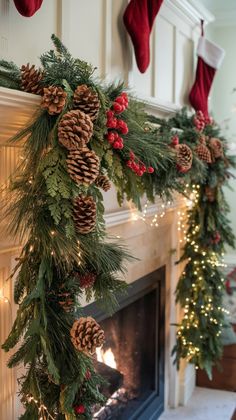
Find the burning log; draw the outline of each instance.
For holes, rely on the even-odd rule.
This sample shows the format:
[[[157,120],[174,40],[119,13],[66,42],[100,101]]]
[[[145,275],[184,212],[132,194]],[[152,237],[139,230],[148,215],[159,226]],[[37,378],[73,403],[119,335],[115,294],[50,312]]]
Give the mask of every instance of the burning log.
[[[116,369],[113,368],[103,363],[96,360],[95,359],[94,364],[95,368],[99,374],[103,376],[103,378],[108,382],[101,388],[101,392],[108,398],[116,391],[120,388],[122,387],[124,378],[122,374]]]

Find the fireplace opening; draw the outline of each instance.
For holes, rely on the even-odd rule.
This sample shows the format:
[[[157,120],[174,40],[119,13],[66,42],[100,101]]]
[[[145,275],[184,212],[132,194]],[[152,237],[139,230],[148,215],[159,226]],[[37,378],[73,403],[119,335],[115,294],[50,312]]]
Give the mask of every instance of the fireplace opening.
[[[108,317],[93,304],[87,306],[85,311],[96,318],[105,332],[106,342],[102,348],[97,349],[95,365],[96,369],[109,382],[102,390],[108,399],[104,407],[94,407],[93,420],[146,420],[157,419],[163,410],[164,404],[164,336],[165,314],[165,268],[163,267],[129,285],[128,295],[119,299],[120,308],[113,316]]]

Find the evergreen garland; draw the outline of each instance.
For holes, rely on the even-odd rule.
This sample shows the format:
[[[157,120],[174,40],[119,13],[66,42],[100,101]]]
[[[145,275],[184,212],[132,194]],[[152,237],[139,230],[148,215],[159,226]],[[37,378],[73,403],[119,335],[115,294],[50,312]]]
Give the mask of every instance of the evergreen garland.
[[[100,173],[106,174],[116,186],[119,203],[125,198],[133,201],[137,207],[141,208],[140,198],[145,194],[152,202],[157,195],[169,200],[176,191],[184,193],[187,183],[196,192],[195,204],[189,212],[187,240],[181,260],[188,260],[177,289],[177,300],[185,310],[185,316],[178,329],[177,342],[175,350],[177,363],[183,357],[210,372],[213,364],[219,359],[222,349],[220,331],[224,321],[222,305],[223,278],[218,264],[225,243],[234,246],[234,240],[226,215],[228,208],[221,188],[229,176],[228,168],[235,163],[226,156],[226,144],[217,127],[208,122],[201,133],[195,126],[193,117],[187,115],[185,110],[168,121],[162,120],[146,115],[141,104],[129,97],[129,106],[122,111],[123,147],[118,149],[109,140],[108,114],[114,107],[114,101],[123,95],[124,89],[122,84],[104,86],[93,79],[94,68],[86,63],[73,57],[54,34],[52,38],[55,48],[41,57],[42,71],[43,76],[39,83],[41,87],[56,86],[64,89],[66,96],[65,106],[59,114],[51,115],[44,109],[39,109],[34,121],[10,141],[17,142],[27,137],[24,146],[24,158],[12,180],[5,212],[10,219],[9,231],[20,238],[24,245],[15,270],[11,276],[16,275],[14,298],[19,307],[13,327],[3,347],[7,351],[21,343],[9,361],[9,368],[24,363],[27,372],[20,380],[20,392],[25,411],[22,419],[37,419],[45,412],[47,417],[60,420],[91,419],[94,404],[103,404],[104,400],[98,389],[103,380],[95,371],[91,357],[76,350],[70,338],[70,330],[75,319],[82,314],[79,302],[84,290],[88,301],[94,297],[111,313],[117,308],[116,293],[125,292],[125,282],[126,262],[133,258],[122,244],[107,236],[105,230],[103,197],[95,182],[88,185],[74,182],[67,170],[67,150],[58,142],[58,125],[65,114],[73,108],[73,94],[78,85],[85,84],[98,94],[100,106],[99,115],[94,124],[92,138],[86,146],[100,158]],[[80,234],[75,227],[73,213],[73,200],[80,195],[92,197],[96,205],[96,226],[89,234]],[[221,139],[225,156],[209,165],[203,162],[196,153],[196,146],[202,134]],[[0,86],[22,89],[21,72],[14,64],[0,60]],[[186,174],[179,171],[173,139],[177,128],[180,143],[189,146],[193,157],[192,167]],[[206,201],[206,186],[216,190],[215,202]],[[130,159],[136,159],[139,168],[146,168],[138,174],[129,165]],[[92,282],[84,289],[80,278],[86,278]],[[215,232],[220,240],[216,241]]]

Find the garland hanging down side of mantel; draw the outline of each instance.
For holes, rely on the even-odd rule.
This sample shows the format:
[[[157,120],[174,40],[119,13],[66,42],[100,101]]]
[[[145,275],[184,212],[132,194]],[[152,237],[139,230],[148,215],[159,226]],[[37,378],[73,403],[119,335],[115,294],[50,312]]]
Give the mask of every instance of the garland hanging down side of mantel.
[[[9,225],[9,232],[19,237],[24,245],[12,277],[15,276],[14,299],[19,306],[15,322],[3,347],[7,352],[18,344],[17,350],[9,360],[8,367],[14,367],[23,362],[26,371],[20,380],[20,395],[26,410],[20,419],[91,419],[94,407],[105,402],[100,390],[103,380],[97,373],[93,365],[94,351],[104,342],[104,332],[93,318],[83,316],[79,303],[83,292],[89,302],[93,297],[111,313],[117,308],[115,295],[125,290],[126,263],[133,258],[125,246],[105,234],[103,192],[109,190],[112,181],[116,187],[119,204],[126,198],[133,201],[137,208],[141,208],[141,198],[145,193],[149,201],[154,201],[156,194],[169,201],[175,191],[189,195],[195,193],[194,204],[188,215],[188,230],[181,260],[186,260],[186,267],[177,286],[177,300],[184,309],[185,314],[177,333],[177,342],[175,350],[177,364],[183,357],[210,373],[213,365],[219,360],[222,350],[220,333],[225,320],[222,305],[223,278],[219,265],[225,243],[234,246],[234,238],[226,215],[229,210],[221,187],[230,177],[229,168],[235,164],[227,154],[226,142],[215,123],[211,119],[206,120],[201,113],[189,117],[185,109],[167,122],[145,114],[142,105],[129,95],[122,84],[103,85],[93,77],[94,68],[87,63],[73,57],[57,37],[52,36],[55,49],[41,55],[42,70],[28,64],[19,69],[13,62],[0,61],[0,86],[21,90],[43,96],[41,105],[32,123],[11,139],[11,144],[24,140],[24,157],[12,178],[7,203],[4,209]]]

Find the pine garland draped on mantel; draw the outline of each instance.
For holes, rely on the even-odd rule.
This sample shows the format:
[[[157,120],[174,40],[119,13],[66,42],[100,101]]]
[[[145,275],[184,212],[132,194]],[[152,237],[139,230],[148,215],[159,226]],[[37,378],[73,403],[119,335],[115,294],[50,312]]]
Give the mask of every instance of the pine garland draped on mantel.
[[[212,366],[219,361],[222,351],[221,331],[225,322],[222,298],[224,280],[221,270],[221,259],[225,244],[234,245],[234,239],[227,216],[229,209],[221,186],[227,184],[234,161],[228,154],[226,140],[221,136],[219,127],[210,119],[206,120],[202,114],[189,115],[185,109],[169,120],[163,120],[146,114],[143,105],[126,92],[122,84],[105,85],[93,78],[93,67],[79,59],[74,59],[56,36],[52,37],[55,48],[41,56],[42,70],[26,64],[20,69],[13,63],[0,60],[0,86],[41,95],[42,101],[33,121],[10,140],[8,144],[17,144],[24,139],[23,159],[12,178],[4,211],[9,224],[9,234],[19,237],[24,246],[11,278],[15,277],[14,300],[19,306],[11,332],[2,347],[6,352],[19,345],[9,361],[9,368],[24,363],[26,372],[20,380],[20,395],[26,410],[20,419],[91,419],[94,405],[103,404],[105,400],[98,388],[103,381],[93,366],[93,355],[97,346],[101,346],[105,336],[98,323],[90,317],[84,318],[79,302],[83,292],[89,302],[93,297],[111,313],[117,309],[116,293],[125,291],[126,263],[134,258],[121,242],[106,236],[102,191],[108,191],[112,182],[116,187],[118,201],[121,205],[124,198],[130,200],[141,210],[141,199],[144,194],[153,203],[157,195],[164,200],[171,200],[175,191],[193,199],[193,206],[188,212],[188,231],[181,261],[186,261],[186,267],[179,281],[176,293],[177,300],[184,309],[184,317],[177,329],[177,341],[174,349],[177,365],[182,357],[206,370],[210,376]]]

